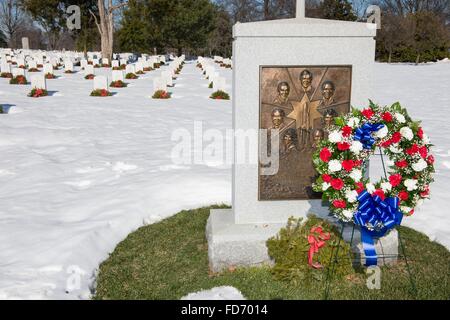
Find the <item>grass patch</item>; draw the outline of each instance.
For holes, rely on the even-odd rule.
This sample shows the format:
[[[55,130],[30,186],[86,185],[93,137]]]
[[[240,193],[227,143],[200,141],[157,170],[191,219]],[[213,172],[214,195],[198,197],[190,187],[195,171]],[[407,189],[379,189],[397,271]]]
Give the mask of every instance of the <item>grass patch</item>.
[[[97,285],[96,299],[178,299],[190,293],[224,285],[235,286],[247,299],[323,299],[325,281],[313,281],[295,285],[289,282],[275,279],[269,267],[257,268],[240,268],[217,275],[210,274],[208,266],[207,243],[205,236],[205,229],[210,207],[188,211],[184,211],[159,223],[140,228],[117,246],[115,250],[106,261],[101,264]],[[406,227],[399,228],[406,247],[417,289],[416,295],[412,293],[405,262],[400,262],[395,266],[382,268],[381,290],[369,290],[366,286],[367,276],[362,269],[341,280],[333,281],[331,287],[331,299],[450,299],[450,253],[445,247],[429,240],[427,236]]]

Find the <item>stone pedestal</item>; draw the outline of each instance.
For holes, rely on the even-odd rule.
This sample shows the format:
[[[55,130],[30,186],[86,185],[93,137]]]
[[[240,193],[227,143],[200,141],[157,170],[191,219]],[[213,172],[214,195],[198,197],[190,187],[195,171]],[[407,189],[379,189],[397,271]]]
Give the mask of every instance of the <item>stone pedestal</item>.
[[[285,227],[286,223],[234,224],[232,209],[216,209],[212,210],[207,225],[206,232],[208,243],[208,251],[210,266],[210,270],[214,272],[219,272],[235,266],[251,266],[272,265],[266,245],[267,240],[277,234],[281,228]],[[378,257],[378,266],[397,263],[398,256],[398,231],[392,230],[383,238],[375,241],[375,246]],[[350,224],[344,228],[343,239],[348,243],[352,242],[352,250],[355,254],[354,266],[365,265],[365,259],[364,250],[361,241],[361,236],[359,228],[355,228],[352,241],[352,234],[353,228]],[[322,217],[336,224],[337,220],[331,217]]]

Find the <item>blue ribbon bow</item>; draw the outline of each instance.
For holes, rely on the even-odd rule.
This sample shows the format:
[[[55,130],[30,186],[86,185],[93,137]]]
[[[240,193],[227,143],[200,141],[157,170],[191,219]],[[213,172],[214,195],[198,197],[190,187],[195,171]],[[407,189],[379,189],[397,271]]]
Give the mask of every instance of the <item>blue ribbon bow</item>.
[[[374,243],[374,238],[378,238],[382,237],[390,230],[401,223],[403,216],[402,212],[399,209],[399,197],[392,198],[394,197],[387,198],[383,201],[379,196],[369,194],[366,189],[359,195],[358,200],[359,201],[358,212],[354,215],[355,223],[361,226],[361,236],[366,259],[366,266],[377,265],[377,256]]]
[[[376,140],[372,137],[372,133],[376,132],[383,128],[384,124],[379,123],[377,124],[365,123],[363,126],[358,128],[355,132],[354,139],[360,141],[363,145],[364,149],[368,149],[368,150],[372,149],[373,146]]]

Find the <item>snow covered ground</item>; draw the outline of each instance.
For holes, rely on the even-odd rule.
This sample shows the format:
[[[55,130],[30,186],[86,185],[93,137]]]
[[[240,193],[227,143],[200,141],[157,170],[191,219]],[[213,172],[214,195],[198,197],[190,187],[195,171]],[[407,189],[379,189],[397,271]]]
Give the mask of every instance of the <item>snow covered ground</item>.
[[[131,85],[127,88],[111,90],[118,94],[108,98],[89,97],[93,83],[83,79],[83,74],[66,75],[58,72],[61,78],[48,81],[49,90],[54,91],[50,97],[35,99],[26,97],[30,86],[10,86],[5,79],[0,79],[0,104],[11,104],[10,114],[0,116],[0,299],[85,299],[89,297],[95,270],[121,240],[142,225],[156,222],[181,210],[210,204],[231,202],[231,171],[229,167],[212,167],[204,165],[174,165],[171,159],[171,152],[174,144],[171,140],[172,131],[182,128],[194,131],[193,121],[202,120],[204,129],[215,128],[221,131],[231,128],[231,102],[207,99],[211,91],[194,64],[187,64],[173,89],[173,99],[161,101],[151,100],[152,80],[160,71],[151,72],[137,80],[127,80]],[[377,64],[375,101],[388,104],[398,100],[407,107],[414,118],[423,119],[423,126],[434,142],[437,168],[436,182],[432,187],[433,197],[412,217],[404,220],[404,224],[421,231],[450,248],[448,187],[450,183],[450,127],[448,114],[450,106],[450,62],[416,66]],[[220,73],[231,85],[231,70],[220,69]]]

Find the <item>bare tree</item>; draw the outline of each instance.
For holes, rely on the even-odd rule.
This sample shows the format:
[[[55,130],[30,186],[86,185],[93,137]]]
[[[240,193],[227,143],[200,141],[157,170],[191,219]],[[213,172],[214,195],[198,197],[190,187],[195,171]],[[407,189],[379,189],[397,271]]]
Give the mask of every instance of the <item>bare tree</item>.
[[[20,8],[17,0],[3,0],[0,7],[0,28],[3,32],[7,38],[8,46],[12,48],[15,43],[15,37],[18,32],[23,25],[24,19],[24,13]]]
[[[90,10],[90,12],[94,18],[101,37],[101,45],[102,57],[112,59],[114,43],[114,13],[119,9],[127,5],[129,2],[124,2],[114,5],[112,0],[98,0],[98,18],[95,13]]]

